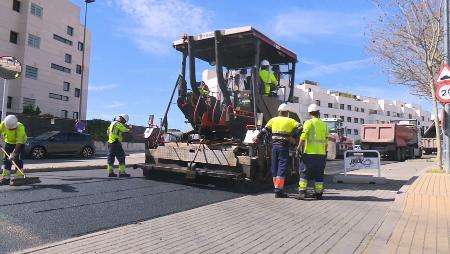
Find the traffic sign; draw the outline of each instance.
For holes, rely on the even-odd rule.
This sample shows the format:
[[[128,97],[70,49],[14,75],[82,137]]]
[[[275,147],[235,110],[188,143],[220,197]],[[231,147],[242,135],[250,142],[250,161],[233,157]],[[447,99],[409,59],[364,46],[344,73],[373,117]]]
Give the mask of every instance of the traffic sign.
[[[450,67],[446,64],[442,64],[442,65],[439,72],[437,77],[435,81],[435,84],[439,85],[448,81],[450,81]]]
[[[441,82],[437,88],[436,91],[436,97],[439,102],[444,103],[450,103],[450,81],[445,81],[447,82]]]

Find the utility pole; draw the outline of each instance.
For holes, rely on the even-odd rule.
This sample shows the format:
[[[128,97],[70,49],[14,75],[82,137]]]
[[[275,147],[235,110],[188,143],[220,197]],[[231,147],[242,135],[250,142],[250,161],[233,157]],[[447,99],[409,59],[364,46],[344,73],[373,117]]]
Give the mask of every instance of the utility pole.
[[[450,112],[450,104],[446,103],[444,107],[445,111],[445,121],[443,143],[445,152],[443,157],[444,159],[444,165],[446,173],[450,173],[450,118],[449,120]],[[444,41],[445,61],[448,66],[450,60],[449,39],[449,4],[448,0],[444,0],[445,7],[444,10]],[[435,118],[438,122],[440,117],[437,116]]]

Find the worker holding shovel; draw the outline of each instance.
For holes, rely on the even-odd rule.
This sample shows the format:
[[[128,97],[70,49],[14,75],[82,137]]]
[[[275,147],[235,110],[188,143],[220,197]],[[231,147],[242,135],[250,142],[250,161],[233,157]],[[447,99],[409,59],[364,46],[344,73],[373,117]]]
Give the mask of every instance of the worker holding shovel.
[[[5,119],[0,125],[0,135],[3,134],[5,143],[5,148],[0,149],[4,152],[3,166],[2,167],[3,171],[1,180],[0,185],[15,185],[13,181],[19,181],[24,178],[24,174],[20,171],[23,167],[23,157],[24,145],[27,140],[27,136],[24,125],[20,123],[15,115],[8,115]],[[15,169],[14,171],[11,171],[12,163],[14,163]],[[12,174],[13,179],[9,180]],[[18,169],[15,167],[20,167]]]

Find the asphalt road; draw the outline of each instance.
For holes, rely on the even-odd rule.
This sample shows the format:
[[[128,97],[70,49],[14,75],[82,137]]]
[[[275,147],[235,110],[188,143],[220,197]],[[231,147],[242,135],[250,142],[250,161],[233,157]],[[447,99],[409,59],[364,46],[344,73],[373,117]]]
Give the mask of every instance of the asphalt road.
[[[133,175],[130,179],[107,178],[104,170],[88,170],[57,172],[33,173],[32,176],[40,176],[42,183],[31,186],[12,187],[8,186],[0,186],[0,253],[6,253],[69,238],[75,236],[137,222],[210,204],[239,197],[245,195],[227,187],[222,189],[183,184],[179,181],[169,182],[167,176],[164,181],[143,179],[141,170],[127,169]],[[327,170],[328,174],[343,172],[343,160],[327,161]]]
[[[37,173],[31,175],[41,177],[42,183],[31,186],[12,187],[8,186],[0,186],[0,253],[6,253],[76,236],[99,230],[137,222],[206,205],[212,203],[243,196],[243,194],[211,188],[187,185],[175,183],[144,179],[140,170],[128,170],[134,177],[127,179],[113,179],[105,177],[105,170],[92,170]]]

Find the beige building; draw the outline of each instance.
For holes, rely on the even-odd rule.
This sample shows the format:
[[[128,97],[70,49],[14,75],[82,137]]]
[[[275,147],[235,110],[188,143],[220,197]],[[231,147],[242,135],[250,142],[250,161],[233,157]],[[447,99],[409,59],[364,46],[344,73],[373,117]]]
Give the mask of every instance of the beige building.
[[[0,0],[0,56],[14,56],[20,60],[23,66],[22,79],[9,81],[7,112],[22,113],[24,106],[29,105],[40,108],[43,114],[47,113],[56,117],[73,118],[78,118],[80,101],[81,69],[83,43],[83,31],[84,27],[80,22],[80,7],[67,0]],[[86,119],[91,35],[88,30],[86,36],[85,67],[83,87],[81,119]],[[1,85],[0,94],[0,101],[3,96],[3,90]]]

